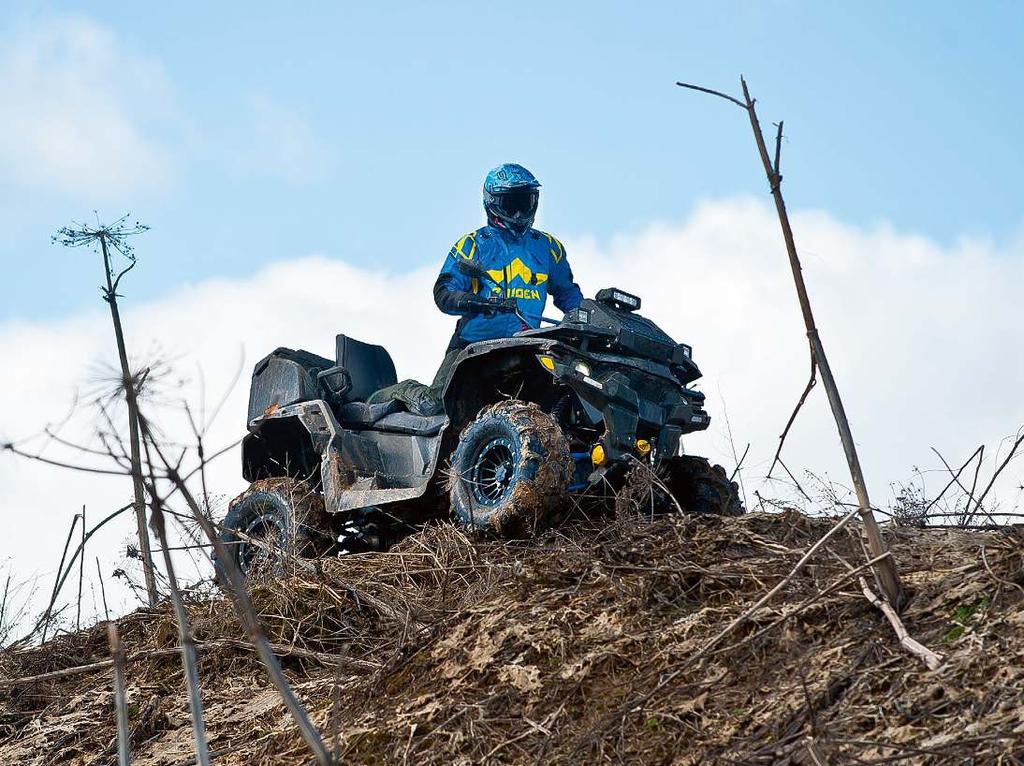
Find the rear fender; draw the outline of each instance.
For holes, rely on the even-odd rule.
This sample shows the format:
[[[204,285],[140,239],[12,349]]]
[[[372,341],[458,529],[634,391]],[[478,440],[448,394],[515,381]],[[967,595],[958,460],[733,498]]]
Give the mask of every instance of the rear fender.
[[[274,476],[291,476],[308,480],[321,485],[329,507],[330,501],[346,485],[347,477],[343,475],[339,458],[342,430],[326,402],[322,400],[313,400],[270,410],[267,414],[251,420],[250,433],[243,441],[243,474],[248,481]]]

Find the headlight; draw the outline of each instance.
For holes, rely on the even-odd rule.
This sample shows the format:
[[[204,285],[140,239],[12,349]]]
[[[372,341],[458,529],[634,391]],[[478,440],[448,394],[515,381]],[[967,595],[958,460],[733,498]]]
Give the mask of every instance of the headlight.
[[[581,361],[576,363],[574,369],[578,372],[585,376],[589,376],[591,373],[591,368],[584,362]]]

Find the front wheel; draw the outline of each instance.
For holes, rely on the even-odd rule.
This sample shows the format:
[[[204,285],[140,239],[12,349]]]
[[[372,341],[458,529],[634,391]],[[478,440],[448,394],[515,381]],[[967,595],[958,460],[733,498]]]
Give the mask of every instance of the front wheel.
[[[474,421],[464,429],[452,457],[449,488],[453,513],[458,522],[467,527],[505,537],[529,536],[551,523],[564,500],[573,469],[568,443],[559,425],[536,405],[519,400],[507,400],[483,409]]]
[[[631,469],[616,496],[615,507],[617,514],[636,514],[653,516],[680,510],[690,514],[738,516],[745,512],[740,497],[737,483],[730,480],[724,468],[701,457],[687,455],[663,460],[656,470],[646,465],[638,465]]]
[[[246,580],[262,577],[281,577],[285,571],[285,560],[296,556],[309,557],[321,556],[328,552],[334,544],[325,510],[323,498],[304,481],[285,477],[254,481],[247,491],[231,502],[220,537],[231,560]],[[217,579],[223,586],[228,583],[227,564],[215,560]]]

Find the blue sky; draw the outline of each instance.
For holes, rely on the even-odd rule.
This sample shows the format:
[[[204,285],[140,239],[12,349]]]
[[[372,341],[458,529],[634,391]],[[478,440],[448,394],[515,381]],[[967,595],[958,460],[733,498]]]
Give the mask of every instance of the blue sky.
[[[147,180],[122,171],[121,181],[91,181],[107,157],[71,170],[74,183],[0,171],[1,261],[17,285],[0,307],[0,319],[44,319],[79,311],[96,301],[97,265],[80,252],[63,252],[48,243],[53,228],[98,208],[107,219],[127,210],[154,228],[138,245],[144,265],[125,287],[131,301],[151,299],[182,283],[248,274],[262,265],[315,252],[395,273],[441,260],[453,239],[480,222],[479,187],[486,169],[504,160],[522,161],[545,183],[540,223],[565,238],[630,233],[654,221],[681,221],[699,200],[765,192],[744,115],[733,106],[673,87],[676,78],[736,91],[738,73],[747,75],[766,123],[786,119],[783,168],[790,207],[819,208],[855,225],[885,221],[944,243],[965,235],[1003,242],[1020,237],[1024,154],[1020,150],[1023,5],[1016,3],[794,3],[441,3],[309,4],[303,10],[272,4],[9,3],[2,19],[6,49],[62,23],[88,24],[103,33],[108,59],[78,90],[96,88],[111,110],[91,116],[100,125],[118,110],[154,162]],[[59,39],[39,66],[62,67]],[[67,106],[70,114],[90,110],[88,96]]]

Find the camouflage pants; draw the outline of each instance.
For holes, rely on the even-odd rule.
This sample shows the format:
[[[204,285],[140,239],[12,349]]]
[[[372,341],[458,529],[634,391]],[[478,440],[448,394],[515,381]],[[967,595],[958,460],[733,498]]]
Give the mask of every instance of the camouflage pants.
[[[375,392],[366,400],[372,404],[385,402],[391,400],[397,400],[405,404],[410,411],[420,414],[429,415],[440,413],[442,408],[441,397],[449,376],[461,349],[450,349],[445,355],[431,384],[427,385],[412,379],[404,380]]]

